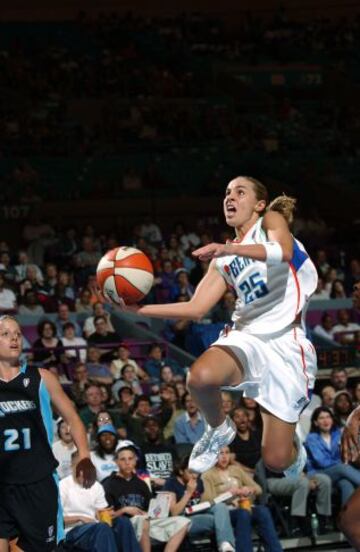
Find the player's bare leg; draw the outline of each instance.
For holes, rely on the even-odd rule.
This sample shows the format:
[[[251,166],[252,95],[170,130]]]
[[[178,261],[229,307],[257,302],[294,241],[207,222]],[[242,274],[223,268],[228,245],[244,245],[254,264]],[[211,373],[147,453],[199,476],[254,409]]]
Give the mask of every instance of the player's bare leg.
[[[351,544],[355,549],[360,552],[360,489],[357,489],[345,505],[340,513],[339,520],[339,527]]]
[[[262,409],[261,413],[263,422],[262,453],[262,457],[266,466],[273,471],[282,472],[293,463],[297,455],[297,450],[294,444],[294,440],[296,424],[288,423],[278,418],[269,412]]]
[[[221,395],[221,386],[239,385],[242,380],[243,369],[233,358],[230,353],[220,347],[214,346],[203,353],[193,364],[189,372],[187,380],[187,385],[190,392],[209,425],[214,428],[221,425],[225,420],[225,414],[223,410]]]
[[[187,385],[191,394],[201,410],[208,424],[203,435],[193,448],[189,462],[189,469],[198,473],[202,473],[215,465],[221,448],[231,443],[237,433],[232,421],[226,417],[223,409],[221,397],[221,386],[232,386],[239,385],[242,380],[242,368],[227,350],[216,346],[204,352],[193,365],[188,375]]]

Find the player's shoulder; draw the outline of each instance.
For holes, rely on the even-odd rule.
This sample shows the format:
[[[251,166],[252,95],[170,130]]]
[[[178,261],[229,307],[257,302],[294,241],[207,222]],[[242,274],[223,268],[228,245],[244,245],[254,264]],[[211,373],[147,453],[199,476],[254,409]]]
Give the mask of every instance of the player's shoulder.
[[[269,229],[273,229],[274,227],[281,226],[285,225],[288,226],[288,224],[285,218],[282,214],[278,212],[273,210],[270,210],[266,212],[262,218],[261,226],[266,230]]]

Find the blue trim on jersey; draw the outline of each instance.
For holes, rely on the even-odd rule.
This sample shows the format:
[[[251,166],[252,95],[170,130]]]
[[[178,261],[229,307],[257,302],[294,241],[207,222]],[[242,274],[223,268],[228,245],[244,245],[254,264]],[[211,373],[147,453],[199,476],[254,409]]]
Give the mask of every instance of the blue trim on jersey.
[[[20,367],[20,373],[25,373],[25,372],[27,368],[27,361],[25,360],[23,360]]]
[[[58,544],[63,540],[65,539],[64,521],[63,518],[63,511],[60,494],[59,485],[59,477],[56,471],[55,473],[54,471],[53,475],[58,491],[58,502],[57,523],[57,544]]]
[[[300,249],[300,248],[296,241],[294,239],[293,244],[293,256],[290,262],[294,267],[296,271],[297,272],[308,258],[309,258],[306,252]]]
[[[50,447],[52,446],[53,438],[53,425],[52,410],[51,405],[50,396],[43,379],[41,379],[39,390],[40,411],[46,431]]]

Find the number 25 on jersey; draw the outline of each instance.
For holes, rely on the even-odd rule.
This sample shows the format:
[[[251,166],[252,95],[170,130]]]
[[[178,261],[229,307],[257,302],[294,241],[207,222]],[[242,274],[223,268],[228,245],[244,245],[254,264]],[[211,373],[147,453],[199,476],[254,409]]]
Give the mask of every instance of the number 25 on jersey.
[[[264,281],[263,281],[259,272],[254,273],[246,280],[239,285],[239,288],[244,295],[245,304],[249,304],[257,298],[261,298],[269,293],[269,291]]]

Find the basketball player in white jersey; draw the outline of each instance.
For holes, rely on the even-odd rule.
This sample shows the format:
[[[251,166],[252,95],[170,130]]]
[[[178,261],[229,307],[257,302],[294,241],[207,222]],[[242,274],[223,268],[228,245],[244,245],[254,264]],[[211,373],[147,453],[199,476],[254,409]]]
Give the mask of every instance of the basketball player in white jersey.
[[[208,272],[200,282],[192,299],[186,303],[159,305],[148,305],[138,308],[138,313],[152,317],[200,319],[219,301],[230,285],[237,295],[232,327],[223,331],[218,340],[194,362],[188,376],[188,387],[206,419],[207,428],[203,436],[193,449],[188,468],[200,473],[207,471],[216,463],[220,448],[230,443],[235,436],[236,431],[230,419],[225,416],[222,406],[221,389],[243,391],[245,396],[255,399],[261,407],[263,422],[262,454],[266,465],[274,471],[283,471],[288,475],[299,475],[306,461],[305,451],[296,438],[295,427],[301,412],[309,402],[316,374],[316,355],[312,344],[306,339],[303,322],[308,300],[317,287],[317,272],[304,248],[289,231],[295,200],[284,196],[278,198],[268,205],[268,194],[264,185],[251,177],[237,177],[227,185],[224,202],[224,211],[227,224],[234,228],[236,236],[233,242],[225,244],[212,243],[194,251],[193,255],[202,260],[211,260]]]

